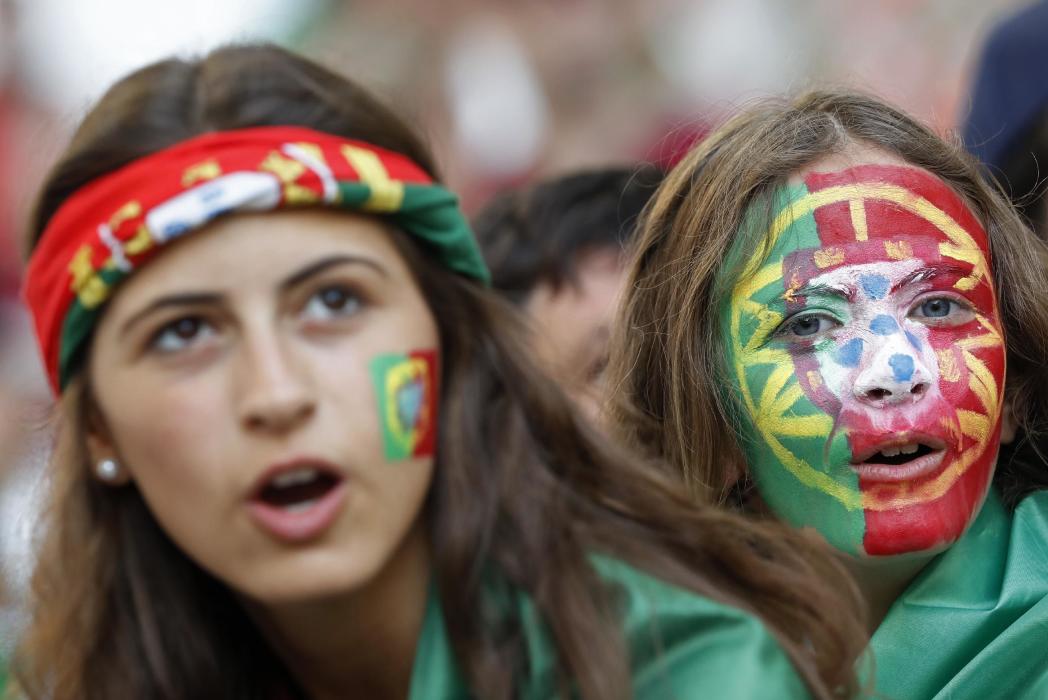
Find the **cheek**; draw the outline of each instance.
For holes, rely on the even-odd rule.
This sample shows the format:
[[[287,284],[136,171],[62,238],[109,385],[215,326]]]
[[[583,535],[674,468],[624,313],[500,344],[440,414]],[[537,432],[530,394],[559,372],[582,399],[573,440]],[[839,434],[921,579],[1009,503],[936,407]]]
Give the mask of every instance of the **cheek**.
[[[228,556],[222,538],[215,539],[214,532],[227,530],[231,496],[238,488],[228,467],[239,456],[228,438],[235,433],[232,416],[217,382],[186,382],[166,390],[139,393],[150,397],[148,401],[130,401],[107,415],[121,461],[125,462],[139,491],[162,529],[186,552],[199,561],[219,560]]]
[[[336,357],[329,365],[321,392],[318,434],[331,436],[334,448],[346,450],[346,456],[358,469],[374,464],[384,468],[388,467],[384,448],[382,428],[383,423],[382,408],[376,388],[364,362],[357,363],[339,362]]]
[[[842,402],[851,394],[864,350],[864,344],[860,339],[849,336],[844,338],[840,342],[828,341],[811,351],[793,354],[794,375],[809,400],[826,415],[835,416],[840,413]]]
[[[121,460],[125,461],[136,481],[145,489],[155,481],[172,482],[174,489],[190,489],[198,479],[210,481],[229,448],[223,438],[235,434],[235,421],[222,384],[212,379],[207,381],[183,381],[161,388],[144,387],[139,391],[126,393],[127,400],[119,402],[105,414]]]
[[[424,332],[401,334],[393,352],[388,339],[391,333],[375,334],[351,346],[313,347],[309,358],[318,397],[317,434],[328,436],[357,468],[368,469],[374,464],[386,469],[397,469],[396,463],[434,454],[439,396],[439,354],[434,348],[435,338]]]
[[[861,361],[861,347],[859,341],[846,341],[841,348],[819,352],[816,356],[817,368],[814,372],[818,374],[818,378],[808,375],[808,382],[815,387],[820,381],[827,391],[838,399],[843,398],[854,384],[855,377],[858,372],[858,366]],[[842,352],[849,353],[849,359],[845,360],[840,357]],[[853,353],[852,348],[859,344],[860,350]],[[854,359],[850,359],[850,355],[854,355]]]

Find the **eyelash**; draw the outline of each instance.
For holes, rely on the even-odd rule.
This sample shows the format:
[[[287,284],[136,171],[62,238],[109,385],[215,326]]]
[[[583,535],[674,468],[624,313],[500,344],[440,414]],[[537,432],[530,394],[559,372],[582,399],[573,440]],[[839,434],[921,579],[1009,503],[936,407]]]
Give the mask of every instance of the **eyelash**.
[[[915,313],[929,303],[939,301],[943,301],[953,305],[944,316],[917,316],[918,319],[929,319],[918,322],[933,326],[948,326],[963,325],[968,319],[959,320],[951,323],[940,322],[936,319],[949,319],[955,316],[958,310],[974,314],[974,310],[966,300],[942,293],[919,298],[912,305],[906,317],[915,317]],[[811,338],[841,325],[837,319],[824,312],[816,312],[802,311],[784,320],[773,333],[771,337],[790,337],[790,331],[800,322],[811,319],[829,322],[834,325],[829,328],[819,328],[808,334],[799,334],[794,331],[792,337],[797,338]]]
[[[353,286],[345,283],[333,282],[319,285],[306,298],[298,313],[304,318],[315,300],[321,305],[327,313],[322,319],[308,319],[322,322],[345,319],[353,317],[360,313],[366,305],[366,300],[363,294]],[[334,310],[328,304],[330,300],[325,300],[324,296],[330,292],[336,292],[341,295],[339,301],[343,306]]]
[[[166,355],[184,351],[189,346],[199,342],[201,329],[206,329],[210,332],[214,332],[214,326],[200,315],[187,315],[175,319],[166,323],[156,330],[149,338],[147,342],[147,350]],[[194,324],[192,331],[192,337],[188,339],[180,338],[183,343],[182,347],[161,347],[166,337],[176,337],[179,331],[179,326],[188,322]]]
[[[808,319],[816,319],[820,321],[828,321],[835,327],[839,327],[841,324],[837,319],[825,312],[803,311],[792,316],[783,321],[773,332],[772,337],[780,337],[787,338],[791,336],[790,331],[799,323]],[[791,337],[806,339],[814,337],[832,328],[820,328],[813,333],[801,335],[794,332]]]
[[[306,298],[297,313],[303,320],[320,323],[336,321],[356,316],[366,304],[364,296],[350,285],[343,283],[325,283],[317,286]],[[165,323],[149,336],[146,342],[146,351],[167,355],[185,351],[200,341],[202,331],[209,336],[216,331],[216,325],[200,314],[187,314]],[[337,292],[342,295],[338,302],[344,304],[342,308],[332,310],[322,297],[328,292]],[[318,301],[329,312],[318,319],[308,317],[308,312],[313,301]],[[179,326],[188,323],[193,324],[192,328],[182,328],[181,330],[190,332],[190,337],[177,338]],[[163,347],[169,337],[180,344],[176,347]],[[345,306],[350,306],[349,310],[345,311]]]
[[[974,315],[974,310],[970,303],[963,299],[951,295],[939,293],[916,299],[908,313],[908,317],[914,317],[915,312],[921,309],[928,303],[938,301],[944,301],[956,307],[956,311],[951,308],[945,316],[918,316],[917,319],[927,319],[931,321],[919,321],[927,325],[938,326],[945,326],[962,325],[970,319],[957,320],[951,323],[937,323],[935,319],[947,319],[955,315],[957,310]]]

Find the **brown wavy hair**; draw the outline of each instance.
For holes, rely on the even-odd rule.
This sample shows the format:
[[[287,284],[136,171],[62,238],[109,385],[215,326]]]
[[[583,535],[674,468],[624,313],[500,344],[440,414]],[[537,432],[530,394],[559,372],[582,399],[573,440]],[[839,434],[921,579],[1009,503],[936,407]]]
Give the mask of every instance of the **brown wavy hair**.
[[[517,619],[493,623],[479,603],[482,582],[489,574],[530,596],[550,632],[564,684],[590,700],[621,697],[630,693],[629,663],[612,601],[590,564],[590,554],[603,552],[677,585],[759,616],[782,645],[815,698],[848,696],[856,689],[853,664],[865,643],[860,603],[853,585],[820,543],[776,526],[752,523],[718,509],[693,507],[670,480],[603,440],[578,420],[561,392],[531,364],[517,313],[489,290],[438,265],[418,240],[396,232],[394,237],[438,322],[443,360],[441,422],[434,478],[423,515],[446,623],[457,660],[473,692],[480,697],[511,697],[527,658]],[[22,689],[30,698],[79,699],[259,698],[304,695],[224,584],[205,573],[174,545],[157,524],[134,485],[113,489],[92,479],[84,434],[93,406],[90,387],[81,372],[60,398],[60,433],[53,460],[53,491],[47,531],[34,581],[33,620],[13,667]],[[412,131],[359,87],[307,60],[268,45],[224,48],[195,61],[168,60],[143,69],[114,86],[84,122],[44,186],[30,234],[33,244],[58,206],[76,189],[126,162],[202,132],[269,124],[299,125],[366,141],[406,154],[434,174],[433,161]]]
[[[1017,444],[1002,448],[995,479],[1010,505],[1031,490],[1048,487],[1048,465],[1037,441],[1043,441],[1048,417],[1048,248],[1034,237],[998,187],[982,179],[975,162],[954,138],[944,139],[903,112],[871,96],[843,91],[814,91],[792,99],[772,99],[753,105],[718,128],[673,170],[648,206],[635,244],[617,335],[613,342],[607,384],[612,390],[609,419],[626,443],[671,466],[701,503],[744,502],[736,487],[745,482],[745,462],[732,416],[740,415],[720,388],[729,384],[725,345],[717,315],[732,288],[724,281],[737,279],[741,270],[724,268],[728,253],[742,227],[744,213],[752,208],[764,216],[748,230],[767,231],[774,215],[772,196],[798,170],[855,143],[875,147],[935,174],[961,196],[988,231],[999,305],[1007,346],[1006,398],[1021,431]]]

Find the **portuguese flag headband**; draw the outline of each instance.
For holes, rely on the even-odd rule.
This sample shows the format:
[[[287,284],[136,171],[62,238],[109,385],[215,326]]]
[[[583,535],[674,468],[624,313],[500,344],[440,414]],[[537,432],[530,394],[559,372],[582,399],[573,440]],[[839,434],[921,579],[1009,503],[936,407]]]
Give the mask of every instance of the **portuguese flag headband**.
[[[324,206],[385,215],[408,234],[423,240],[447,268],[488,285],[491,278],[455,195],[435,182],[408,157],[367,144],[299,127],[264,127],[204,134],[142,158],[95,180],[74,193],[52,217],[29,261],[24,292],[52,388],[58,395],[68,382],[74,362],[96,322],[100,310],[116,285],[143,265],[164,246],[225,213],[267,211],[291,207]]]

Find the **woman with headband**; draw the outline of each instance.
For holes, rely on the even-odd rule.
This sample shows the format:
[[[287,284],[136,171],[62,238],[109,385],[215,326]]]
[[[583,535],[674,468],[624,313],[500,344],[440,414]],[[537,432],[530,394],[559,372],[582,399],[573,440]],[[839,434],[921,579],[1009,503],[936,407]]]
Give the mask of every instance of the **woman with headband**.
[[[826,553],[806,538],[710,509],[694,510],[651,470],[597,438],[575,417],[561,392],[530,365],[515,315],[487,289],[488,274],[455,198],[435,180],[432,160],[408,127],[354,84],[276,47],[239,47],[217,51],[198,61],[169,60],[147,67],[117,83],[86,118],[43,187],[31,234],[26,294],[62,418],[53,463],[53,508],[34,583],[33,619],[13,668],[22,692],[32,698],[288,698],[613,697],[831,698],[854,691],[852,664],[862,644],[851,585]]]

